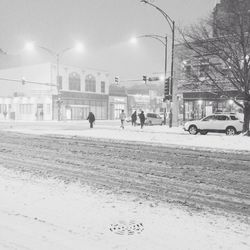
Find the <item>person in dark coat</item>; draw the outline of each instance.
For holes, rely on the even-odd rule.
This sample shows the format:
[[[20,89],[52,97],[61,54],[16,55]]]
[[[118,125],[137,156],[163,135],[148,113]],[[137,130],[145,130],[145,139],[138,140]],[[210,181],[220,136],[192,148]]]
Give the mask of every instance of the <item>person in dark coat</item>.
[[[133,125],[136,126],[137,114],[137,113],[135,110],[134,112],[131,116],[132,127]]]
[[[145,118],[144,111],[141,111],[141,113],[139,115],[140,120],[141,128],[143,128],[145,122]]]
[[[44,114],[42,109],[40,112],[40,119],[43,120]]]
[[[87,118],[88,121],[89,119],[90,127],[91,128],[93,128],[93,124],[95,121],[95,117],[93,113],[91,112],[89,112],[89,114]]]

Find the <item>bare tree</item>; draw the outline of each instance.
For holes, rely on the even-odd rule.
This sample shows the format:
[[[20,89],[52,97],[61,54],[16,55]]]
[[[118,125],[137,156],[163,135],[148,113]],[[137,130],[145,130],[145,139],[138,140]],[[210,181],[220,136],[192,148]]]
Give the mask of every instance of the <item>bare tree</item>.
[[[250,4],[249,0],[226,0],[222,2],[225,5],[221,11],[215,11],[211,17],[206,20],[201,21],[199,24],[189,27],[189,29],[182,32],[184,46],[193,53],[192,59],[199,60],[199,66],[202,71],[191,65],[189,69],[189,81],[196,82],[199,86],[206,85],[232,100],[243,109],[244,117],[243,133],[250,136],[249,128],[250,112],[250,95],[249,91],[250,79]],[[238,101],[243,99],[243,104]],[[234,90],[233,93],[228,90]]]

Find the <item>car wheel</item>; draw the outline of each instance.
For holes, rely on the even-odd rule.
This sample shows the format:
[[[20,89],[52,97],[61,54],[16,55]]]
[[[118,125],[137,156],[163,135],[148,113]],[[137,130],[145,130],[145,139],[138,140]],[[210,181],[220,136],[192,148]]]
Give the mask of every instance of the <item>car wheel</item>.
[[[203,131],[200,131],[201,136],[202,135],[205,135],[209,132],[205,130],[201,130]]]
[[[190,134],[195,135],[198,133],[198,130],[196,126],[195,125],[191,125],[188,130]]]
[[[149,121],[148,124],[150,126],[152,126],[152,121]]]
[[[235,135],[236,133],[236,129],[233,127],[229,127],[227,128],[226,129],[226,135]]]

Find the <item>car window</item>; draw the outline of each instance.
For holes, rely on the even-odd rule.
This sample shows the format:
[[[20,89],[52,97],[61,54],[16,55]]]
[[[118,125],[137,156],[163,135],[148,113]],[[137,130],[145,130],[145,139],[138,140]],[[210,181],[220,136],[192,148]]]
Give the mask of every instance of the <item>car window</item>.
[[[230,116],[231,120],[237,120],[239,119],[235,116],[231,116],[233,115]]]
[[[215,117],[216,116],[213,115],[205,117],[202,121],[210,121],[215,119]]]
[[[229,117],[224,115],[217,115],[216,118],[216,120],[222,121],[229,120]]]
[[[152,118],[157,118],[157,114],[152,113],[148,113],[147,116],[147,117]]]

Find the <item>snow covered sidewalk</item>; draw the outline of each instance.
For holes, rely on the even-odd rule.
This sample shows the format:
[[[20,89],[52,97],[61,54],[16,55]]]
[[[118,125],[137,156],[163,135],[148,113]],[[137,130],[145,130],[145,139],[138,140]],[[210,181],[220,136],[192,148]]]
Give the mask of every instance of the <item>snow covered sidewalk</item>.
[[[85,249],[92,250],[126,250],[138,249],[149,250],[164,250],[168,249],[181,250],[191,249],[204,250],[226,249],[239,250],[250,249],[250,226],[233,220],[232,218],[228,218],[205,214],[198,214],[181,210],[170,205],[164,205],[136,199],[125,195],[119,196],[102,191],[91,190],[78,184],[66,184],[53,179],[42,179],[24,174],[17,173],[1,168],[0,173],[0,250],[10,249],[63,250]],[[139,230],[127,230],[129,225],[139,225]]]
[[[170,128],[166,126],[146,126],[142,129],[139,127],[133,127],[127,123],[124,130],[119,127],[119,122],[106,121],[110,123],[99,125],[94,125],[94,129],[89,129],[87,122],[81,124],[65,122],[57,123],[51,123],[50,127],[44,125],[44,124],[25,127],[21,127],[5,128],[5,130],[10,131],[35,134],[52,134],[70,136],[77,136],[97,138],[102,138],[114,140],[133,141],[154,144],[170,145],[179,146],[205,148],[212,150],[217,150],[250,151],[250,138],[241,135],[231,136],[227,136],[224,134],[214,134],[210,133],[207,135],[191,135],[187,132],[184,131],[182,127],[177,127]]]

